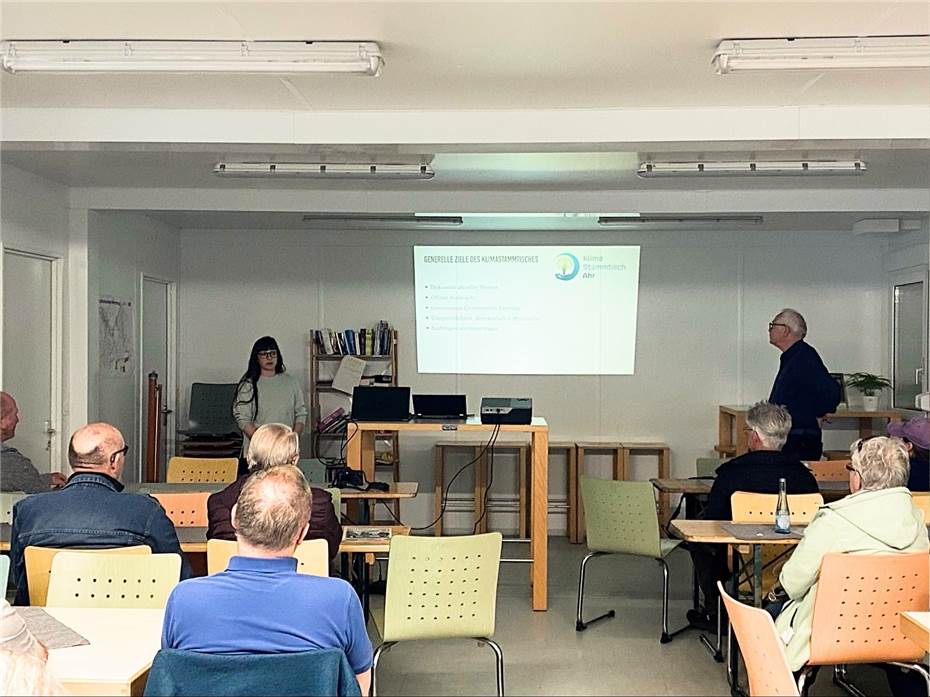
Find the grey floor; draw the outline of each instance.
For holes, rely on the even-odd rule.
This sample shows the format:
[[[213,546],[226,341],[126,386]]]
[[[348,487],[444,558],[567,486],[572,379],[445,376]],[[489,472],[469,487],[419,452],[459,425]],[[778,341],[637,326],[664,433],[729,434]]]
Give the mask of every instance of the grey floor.
[[[699,642],[697,631],[684,632],[667,645],[659,644],[661,605],[661,570],[655,561],[621,556],[598,558],[589,564],[586,615],[593,616],[614,607],[618,616],[594,625],[580,634],[574,630],[578,566],[587,549],[582,545],[571,545],[562,537],[549,538],[549,612],[537,613],[530,610],[527,565],[503,565],[498,596],[496,641],[501,645],[505,659],[505,683],[507,695],[729,695],[724,666],[715,662]],[[379,695],[493,695],[495,691],[493,653],[487,648],[466,640],[399,644],[383,657],[379,671]],[[670,625],[672,631],[684,624],[684,613],[690,605],[691,566],[687,552],[675,550],[669,559],[672,579]],[[882,672],[870,667],[850,668],[852,679],[869,695],[890,695]],[[812,696],[845,694],[830,681],[830,672],[824,670],[811,691]],[[372,642],[377,647],[382,597],[373,598]],[[504,556],[526,555],[526,545],[505,545]]]

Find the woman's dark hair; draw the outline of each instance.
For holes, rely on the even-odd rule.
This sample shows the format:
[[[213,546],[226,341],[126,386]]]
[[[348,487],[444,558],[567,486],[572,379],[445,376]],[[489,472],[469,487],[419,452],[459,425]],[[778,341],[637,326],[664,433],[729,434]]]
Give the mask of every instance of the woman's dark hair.
[[[281,352],[275,339],[270,336],[264,336],[255,341],[252,347],[246,372],[242,376],[237,385],[235,406],[247,404],[252,404],[252,419],[256,418],[259,409],[257,383],[261,375],[261,369],[258,359],[258,353],[265,351],[273,350],[277,352],[277,360],[274,373],[279,374],[286,370]],[[251,385],[251,395],[249,399],[245,400],[238,399],[240,391],[247,382]]]

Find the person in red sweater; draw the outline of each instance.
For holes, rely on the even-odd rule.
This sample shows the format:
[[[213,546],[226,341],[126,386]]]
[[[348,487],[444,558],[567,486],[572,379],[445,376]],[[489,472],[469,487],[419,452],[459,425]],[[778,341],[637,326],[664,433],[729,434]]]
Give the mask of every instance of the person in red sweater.
[[[251,474],[259,470],[281,465],[295,465],[300,458],[298,435],[291,427],[276,422],[260,426],[252,436],[247,455],[249,470],[223,490],[208,497],[208,522],[207,539],[235,540],[236,536],[232,521],[231,510],[238,500],[241,489]],[[327,541],[330,559],[337,556],[342,537],[342,528],[335,511],[330,493],[315,486],[312,490],[312,499],[308,530],[305,539],[323,539]]]

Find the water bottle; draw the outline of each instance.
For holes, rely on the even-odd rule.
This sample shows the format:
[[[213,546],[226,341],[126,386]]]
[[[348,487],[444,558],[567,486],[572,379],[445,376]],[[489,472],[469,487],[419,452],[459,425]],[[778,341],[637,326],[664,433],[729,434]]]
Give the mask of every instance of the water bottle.
[[[779,492],[777,506],[775,513],[775,526],[774,528],[776,532],[786,534],[791,532],[790,517],[786,487],[786,482],[785,478],[779,478]]]

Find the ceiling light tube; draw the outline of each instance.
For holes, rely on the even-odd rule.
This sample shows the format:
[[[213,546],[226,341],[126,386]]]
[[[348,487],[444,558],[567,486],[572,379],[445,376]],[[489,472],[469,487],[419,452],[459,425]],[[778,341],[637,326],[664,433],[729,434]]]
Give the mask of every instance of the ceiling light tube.
[[[394,214],[390,213],[339,213],[324,212],[306,214],[302,217],[303,222],[312,223],[361,224],[383,224],[429,226],[461,226],[464,222],[463,217],[458,215],[425,214],[407,213]]]
[[[656,227],[665,226],[686,226],[691,227],[708,226],[717,227],[723,225],[760,225],[765,221],[762,215],[731,214],[645,214],[640,216],[620,215],[603,215],[598,217],[598,224],[607,227],[626,227],[632,229],[639,229],[645,226],[652,226]]]
[[[379,75],[383,62],[380,46],[374,42],[352,41],[248,41],[150,40],[10,40],[0,42],[1,66],[9,72],[91,73],[128,72],[179,73],[261,73],[284,74],[307,73],[354,73],[370,76]]]
[[[645,161],[641,163],[637,171],[638,176],[645,178],[678,177],[767,176],[829,176],[858,175],[867,171],[867,164],[861,160],[803,160],[801,161],[722,161],[666,162]]]
[[[276,162],[219,162],[212,168],[215,175],[227,177],[286,177],[341,179],[410,179],[425,180],[432,179],[435,173],[430,165],[422,163],[397,164],[359,163],[355,164],[345,163],[298,163]]]
[[[716,74],[721,75],[742,71],[769,70],[893,69],[930,68],[930,35],[912,35],[908,36],[884,36],[758,39],[742,39],[724,40],[718,45],[712,61]]]

